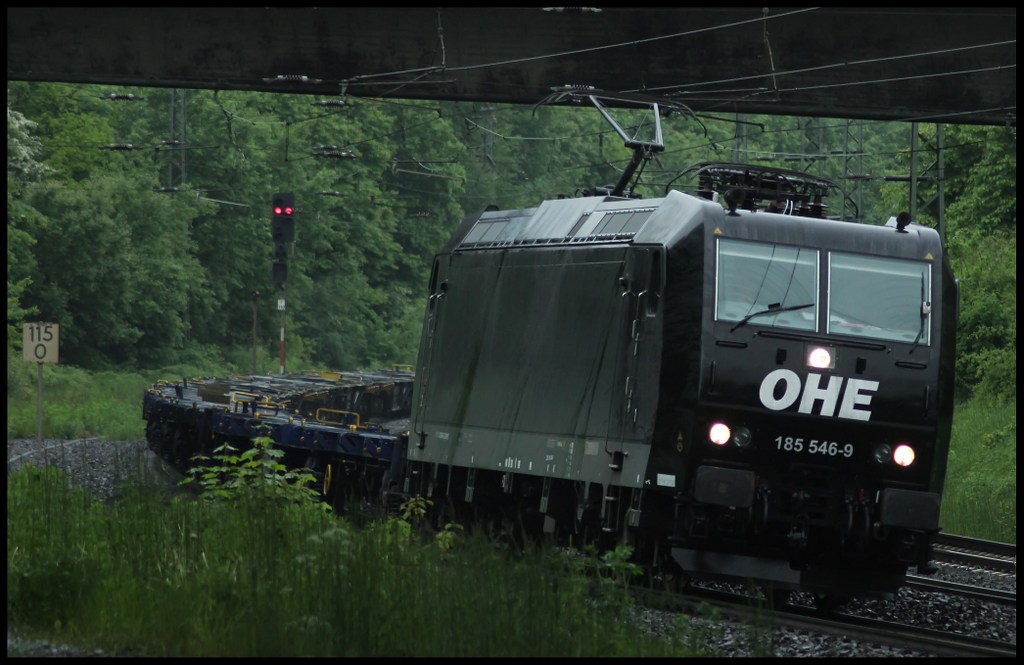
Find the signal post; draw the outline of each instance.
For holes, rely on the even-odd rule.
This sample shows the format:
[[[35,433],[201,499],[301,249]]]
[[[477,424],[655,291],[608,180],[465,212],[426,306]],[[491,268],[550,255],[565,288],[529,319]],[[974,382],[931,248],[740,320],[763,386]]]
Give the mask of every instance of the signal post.
[[[280,313],[280,334],[279,343],[280,365],[280,374],[285,374],[285,299],[284,294],[288,271],[289,250],[295,239],[295,221],[293,216],[295,211],[294,194],[289,192],[282,192],[272,195],[272,216],[271,233],[274,246],[272,272],[273,280],[280,293],[277,303],[277,307]]]

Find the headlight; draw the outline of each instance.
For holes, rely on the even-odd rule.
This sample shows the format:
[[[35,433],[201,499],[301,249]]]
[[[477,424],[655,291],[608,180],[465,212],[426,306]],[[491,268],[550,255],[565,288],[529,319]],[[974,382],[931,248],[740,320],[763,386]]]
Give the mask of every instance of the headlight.
[[[816,369],[835,369],[835,347],[821,346],[814,345],[805,347],[805,361],[807,366]]]
[[[884,464],[889,461],[892,451],[891,447],[885,443],[876,447],[873,454],[873,459],[880,464]]]
[[[740,448],[746,448],[750,445],[752,438],[750,430],[745,427],[739,427],[733,435],[732,440],[733,444]]]
[[[725,424],[717,421],[716,423],[712,424],[709,430],[709,438],[711,442],[717,445],[725,445],[732,437],[731,429]]]
[[[716,445],[723,446],[730,443],[740,448],[746,448],[751,444],[752,438],[751,431],[745,427],[739,427],[734,431],[727,424],[720,422],[715,422],[710,426],[708,436],[710,441]]]
[[[909,444],[902,443],[896,445],[894,448],[888,444],[883,444],[879,445],[874,449],[873,458],[878,464],[884,464],[892,462],[901,467],[906,468],[913,464],[916,458],[916,454],[913,448]]]
[[[898,465],[902,467],[909,467],[914,461],[916,456],[912,447],[906,444],[900,444],[895,449],[893,453],[893,461]]]

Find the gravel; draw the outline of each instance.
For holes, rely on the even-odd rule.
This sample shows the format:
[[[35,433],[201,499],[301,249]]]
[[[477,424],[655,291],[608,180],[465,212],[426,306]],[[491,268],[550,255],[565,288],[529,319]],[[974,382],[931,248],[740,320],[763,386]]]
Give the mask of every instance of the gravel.
[[[996,603],[969,600],[957,595],[928,592],[904,587],[891,600],[855,599],[844,604],[841,609],[843,613],[923,627],[952,634],[959,634],[1016,642],[1016,608]],[[705,618],[690,619],[697,625],[715,628],[705,646],[725,656],[749,657],[763,655],[767,645],[771,645],[771,653],[779,657],[807,656],[816,657],[936,657],[941,654],[844,637],[837,639],[835,635],[786,627],[756,630],[731,620],[720,620],[712,626]],[[1015,578],[995,577],[989,573],[940,563],[934,578],[1015,591]],[[657,635],[671,632],[679,617],[676,613],[642,609],[637,612],[637,620]],[[814,607],[810,594],[795,593],[790,600],[791,604]],[[743,592],[742,587],[715,582],[698,583],[702,586],[728,589],[734,592]]]
[[[88,489],[101,498],[108,499],[116,495],[118,480],[131,473],[150,473],[174,483],[175,475],[147,448],[145,440],[118,441],[91,438],[72,440],[8,440],[8,474],[26,462],[55,464],[64,468],[71,483]],[[955,595],[928,593],[904,587],[892,600],[858,600],[849,602],[843,609],[868,617],[884,618],[951,632],[1016,641],[1016,607],[967,600]],[[925,652],[790,628],[754,629],[729,620],[710,621],[702,617],[690,617],[688,621],[707,628],[705,646],[722,655],[745,657],[763,655],[768,645],[776,657],[924,657],[938,655]],[[8,656],[37,657],[90,657],[111,655],[45,641],[21,639],[8,628]],[[983,583],[994,588],[1015,590],[1015,577],[997,576],[963,567],[938,564],[937,578],[964,583]],[[632,618],[641,629],[657,634],[672,633],[681,618],[678,613],[636,607]],[[794,594],[793,602],[811,604],[806,594]]]
[[[8,476],[14,470],[26,463],[37,465],[52,464],[63,468],[69,481],[73,486],[86,488],[102,499],[111,499],[117,492],[116,482],[136,472],[151,474],[166,474],[166,465],[150,451],[144,439],[129,441],[114,441],[98,438],[63,440],[46,439],[40,442],[34,439],[8,440],[7,463]]]

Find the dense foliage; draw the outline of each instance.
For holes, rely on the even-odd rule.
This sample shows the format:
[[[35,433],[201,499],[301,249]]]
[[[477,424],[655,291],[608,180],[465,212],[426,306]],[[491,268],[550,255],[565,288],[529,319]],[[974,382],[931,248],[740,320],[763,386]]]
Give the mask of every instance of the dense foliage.
[[[594,108],[406,102],[199,90],[120,90],[83,84],[8,82],[8,375],[19,373],[22,322],[38,320],[61,324],[61,362],[94,369],[141,369],[217,361],[248,369],[254,342],[260,372],[276,369],[280,323],[285,322],[289,367],[308,365],[347,369],[415,362],[430,261],[462,216],[488,206],[531,208],[547,197],[579,195],[585,188],[616,183],[631,156],[620,138]],[[944,173],[945,233],[962,291],[958,378],[960,391],[1015,398],[1015,129],[947,125]],[[709,160],[775,164],[828,177],[841,185],[843,195],[830,202],[832,213],[879,224],[909,205],[906,182],[882,182],[885,175],[906,175],[911,124],[776,117],[693,117],[677,114],[663,119],[665,149],[643,169],[638,194],[660,197],[667,187],[693,188],[680,173],[695,163]],[[285,293],[272,286],[269,200],[274,191],[294,191],[298,208],[297,234]],[[646,111],[618,110],[618,122],[639,138],[650,137],[652,116]],[[111,99],[111,91],[135,94],[135,100]],[[288,306],[283,320],[276,306],[283,296]]]

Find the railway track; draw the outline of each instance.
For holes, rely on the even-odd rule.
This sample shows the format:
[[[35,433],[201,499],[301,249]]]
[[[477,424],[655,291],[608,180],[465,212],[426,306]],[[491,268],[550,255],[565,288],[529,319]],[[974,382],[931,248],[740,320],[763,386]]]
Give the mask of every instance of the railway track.
[[[949,593],[979,601],[996,603],[1016,607],[1016,595],[1015,591],[987,588],[974,585],[942,580],[936,580],[916,575],[908,575],[906,585],[911,588],[916,588],[924,591]]]
[[[982,570],[997,572],[1016,576],[1016,545],[949,534],[941,534],[936,537],[933,547],[935,560],[950,562]]]
[[[1011,544],[947,534],[941,534],[934,544],[934,561],[940,566],[980,573],[998,580],[1012,579],[1015,587],[1016,565],[1016,546]],[[906,585],[927,592],[947,593],[984,602],[989,602],[1016,607],[1016,591],[1003,588],[992,588],[997,585],[982,586],[935,578],[926,575],[908,574]]]
[[[935,544],[935,558],[940,568],[964,568],[972,583],[956,582],[908,573],[906,589],[890,600],[851,601],[828,613],[816,608],[809,594],[791,594],[785,602],[773,604],[770,596],[732,584],[698,583],[680,594],[666,596],[647,591],[640,594],[646,607],[665,607],[669,611],[706,614],[710,606],[721,616],[750,625],[772,627],[774,636],[787,629],[828,636],[836,643],[854,641],[928,655],[970,657],[1011,657],[1016,655],[1015,630],[991,630],[990,617],[1014,617],[1016,605],[1016,590],[992,588],[983,580],[995,577],[999,586],[1008,586],[1006,578],[1015,578],[1015,545],[958,536],[942,535]],[[945,621],[931,622],[935,615],[950,615]],[[951,595],[964,600],[951,600]]]
[[[787,606],[782,613],[785,617],[798,616],[803,624],[840,636],[857,635],[864,639],[945,656],[970,657],[974,656],[997,657],[1012,657],[1016,655],[1016,644],[981,636],[950,632],[912,624],[896,622],[888,618],[882,619],[870,618],[842,612],[824,618],[817,616],[816,609],[794,606]]]
[[[637,596],[645,606],[664,610],[707,615],[709,610],[719,617],[761,627],[768,626],[775,629],[787,629],[832,635],[837,640],[863,642],[932,655],[963,657],[1011,657],[1016,655],[1016,644],[1005,640],[932,628],[892,619],[869,617],[846,611],[838,611],[824,614],[818,609],[796,603],[786,603],[780,607],[772,607],[763,599],[742,590],[726,590],[695,587],[679,593],[643,590]]]

